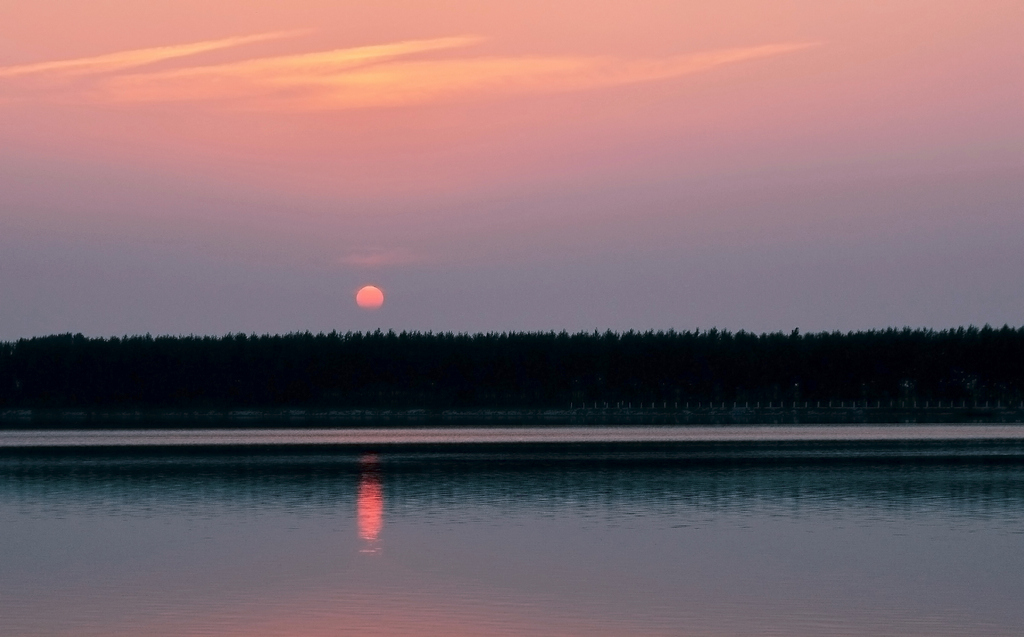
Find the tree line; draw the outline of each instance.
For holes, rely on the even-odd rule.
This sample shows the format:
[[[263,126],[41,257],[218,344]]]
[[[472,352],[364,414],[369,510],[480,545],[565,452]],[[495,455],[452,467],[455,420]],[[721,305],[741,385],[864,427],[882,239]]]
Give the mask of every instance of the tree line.
[[[0,409],[123,409],[372,408],[417,409],[486,408],[497,409],[560,408],[583,403],[730,401],[912,400],[959,401],[1024,399],[1024,327],[942,329],[892,329],[842,333],[756,333],[719,330],[581,333],[556,332],[463,334],[406,332],[295,333],[283,335],[180,336],[101,338],[64,334],[0,343]]]

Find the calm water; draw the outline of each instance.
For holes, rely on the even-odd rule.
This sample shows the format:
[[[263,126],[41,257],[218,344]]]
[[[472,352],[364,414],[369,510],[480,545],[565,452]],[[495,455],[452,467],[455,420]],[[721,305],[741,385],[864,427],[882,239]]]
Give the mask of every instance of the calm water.
[[[33,448],[7,446],[0,454],[0,634],[5,635],[635,635],[1024,635],[1024,443],[1019,435],[991,433],[982,436],[721,438],[675,441],[478,441],[383,441],[296,445],[218,446],[208,438],[200,446]]]

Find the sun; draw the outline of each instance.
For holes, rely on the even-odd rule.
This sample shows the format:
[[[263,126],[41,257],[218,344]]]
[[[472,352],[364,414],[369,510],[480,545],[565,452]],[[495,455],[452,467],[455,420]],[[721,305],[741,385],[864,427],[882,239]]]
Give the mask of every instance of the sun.
[[[358,290],[356,294],[356,302],[359,307],[366,309],[378,309],[384,304],[384,295],[381,289],[372,285],[367,285]]]

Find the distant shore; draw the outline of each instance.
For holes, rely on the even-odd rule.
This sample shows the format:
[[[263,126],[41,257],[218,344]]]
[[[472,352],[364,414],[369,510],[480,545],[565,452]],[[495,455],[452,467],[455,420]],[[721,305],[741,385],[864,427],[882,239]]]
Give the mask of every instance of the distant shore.
[[[428,447],[440,449],[473,445],[482,450],[488,446],[585,445],[629,445],[647,447],[651,445],[695,445],[694,450],[705,456],[712,451],[707,445],[727,445],[743,456],[757,456],[765,452],[764,445],[784,444],[799,456],[837,456],[855,446],[857,454],[912,457],[922,455],[1024,457],[1024,427],[1011,425],[969,425],[933,424],[929,425],[755,425],[670,427],[660,426],[523,426],[425,427],[303,428],[251,428],[59,430],[0,431],[0,449],[184,447],[316,447],[397,448]],[[830,449],[807,449],[807,445],[829,445]],[[772,449],[768,455],[779,458],[780,449]],[[921,445],[911,451],[902,444]],[[968,448],[954,448],[965,443]]]
[[[592,425],[634,424],[688,425],[823,424],[1024,423],[1024,403],[1007,404],[1002,402],[859,401],[769,402],[762,403],[718,401],[675,405],[664,403],[620,406],[597,403],[560,409],[461,409],[439,410],[415,409],[234,409],[230,410],[202,409],[0,409],[0,429],[129,427],[158,429],[183,426],[221,427],[284,426],[301,427],[445,425],[457,426],[477,424],[569,424]]]
[[[1024,327],[943,329],[893,329],[845,333],[753,333],[720,331],[660,332],[439,334],[406,332],[155,337],[93,338],[67,333],[0,344],[0,424],[45,422],[232,423],[499,422],[717,424],[936,422],[1012,422],[1020,420],[1024,395]]]

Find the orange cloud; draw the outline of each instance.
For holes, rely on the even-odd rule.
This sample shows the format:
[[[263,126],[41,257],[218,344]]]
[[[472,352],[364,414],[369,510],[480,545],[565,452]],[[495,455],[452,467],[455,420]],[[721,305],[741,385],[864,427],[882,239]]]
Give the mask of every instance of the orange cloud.
[[[122,74],[116,72],[163,60],[295,34],[290,32],[239,37],[175,46],[128,51],[95,57],[0,68],[0,78],[28,75],[60,76],[105,73],[110,75],[83,85],[74,82],[66,86],[69,95],[102,103],[123,104],[190,101],[226,105],[236,108],[289,111],[336,110],[409,105],[449,100],[478,99],[504,95],[573,91],[661,80],[707,71],[723,65],[780,55],[812,47],[815,43],[785,43],[751,47],[725,49],[654,59],[625,59],[612,57],[550,56],[494,57],[461,57],[444,59],[394,60],[398,57],[470,46],[482,38],[467,36],[416,40],[303,54],[257,58],[231,63]]]
[[[808,43],[790,43],[712,51],[660,59],[627,60],[609,57],[480,57],[392,62],[380,60],[398,55],[470,44],[473,40],[466,38],[452,38],[332,51],[323,53],[254,60],[238,63],[111,78],[101,89],[100,100],[119,102],[237,100],[249,107],[289,110],[329,110],[407,105],[443,100],[500,95],[581,90],[665,79],[706,71],[722,65],[783,54],[814,46]]]
[[[479,42],[481,38],[465,36],[409,41],[304,54],[255,59],[226,64],[178,69],[157,73],[127,75],[114,78],[103,86],[103,97],[115,101],[186,101],[252,98],[286,89],[310,88],[327,83],[352,69],[400,56],[466,46]]]

